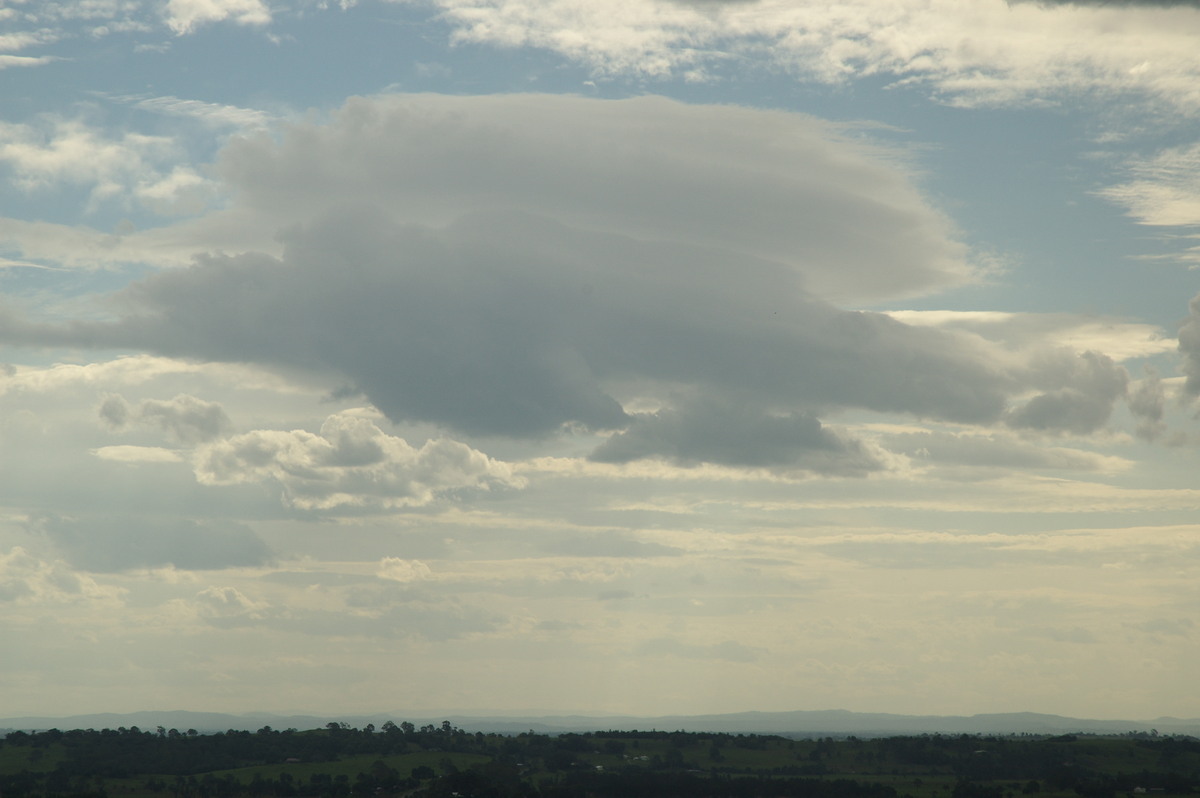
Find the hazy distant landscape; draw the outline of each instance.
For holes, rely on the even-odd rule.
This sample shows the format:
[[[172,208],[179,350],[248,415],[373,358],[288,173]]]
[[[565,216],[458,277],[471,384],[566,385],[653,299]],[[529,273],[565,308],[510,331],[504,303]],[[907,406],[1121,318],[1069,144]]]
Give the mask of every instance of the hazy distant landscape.
[[[791,712],[758,712],[688,716],[482,716],[450,715],[410,718],[415,725],[440,724],[446,720],[458,727],[497,733],[515,733],[530,730],[546,733],[579,732],[606,729],[650,729],[676,731],[773,734],[819,737],[829,735],[883,736],[914,734],[1067,734],[1071,733],[1116,734],[1157,731],[1161,734],[1200,735],[1200,719],[1161,718],[1150,720],[1111,720],[1081,719],[1034,713],[1011,713],[964,716],[917,716],[836,711],[795,711]],[[278,728],[320,728],[331,722],[342,722],[361,727],[371,724],[379,726],[400,715],[349,715],[345,716],[283,715],[264,713],[230,714],[177,711],[82,715],[62,717],[28,717],[0,718],[0,729],[43,730],[53,728],[116,728],[124,726],[192,728],[206,732],[267,726]]]
[[[388,720],[379,725],[330,721],[319,728],[231,728],[206,735],[195,728],[128,726],[7,733],[0,744],[0,793],[7,798],[346,798],[369,795],[384,798],[887,798],[1112,798],[1143,795],[1188,796],[1200,786],[1200,740],[1190,736],[1134,731],[1117,734],[928,734],[873,737],[782,735],[616,728],[547,734],[531,730],[507,734],[464,729],[447,720],[422,725]],[[180,714],[179,719],[214,717]]]

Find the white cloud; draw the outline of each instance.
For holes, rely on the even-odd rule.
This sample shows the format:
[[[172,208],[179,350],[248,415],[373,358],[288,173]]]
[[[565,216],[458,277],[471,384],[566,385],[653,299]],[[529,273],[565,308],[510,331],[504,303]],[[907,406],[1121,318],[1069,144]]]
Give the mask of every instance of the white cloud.
[[[96,448],[92,453],[101,459],[115,462],[132,463],[169,463],[182,462],[181,456],[176,452],[158,447],[137,446],[129,445],[118,445]]]
[[[491,486],[520,486],[509,467],[461,443],[446,439],[429,440],[418,449],[400,438],[387,435],[367,418],[347,412],[328,417],[318,435],[301,430],[285,431],[257,430],[198,447],[195,456],[196,477],[204,484],[219,485],[273,481],[281,487],[288,505],[311,510],[331,510],[339,508],[400,508],[427,505],[443,494],[464,489],[487,489]]]
[[[1136,158],[1124,165],[1128,181],[1100,190],[1098,194],[1125,208],[1128,214],[1140,224],[1159,227],[1200,227],[1200,142],[1188,145],[1163,150],[1149,157]],[[1168,257],[1194,266],[1200,263],[1200,247],[1192,247]]]
[[[909,325],[936,327],[974,333],[986,340],[1012,347],[1027,348],[1039,342],[1051,347],[1062,347],[1079,352],[1092,351],[1099,352],[1118,362],[1170,352],[1176,348],[1176,341],[1155,325],[1120,319],[1062,313],[1021,313],[990,311],[895,310],[886,312],[890,316]]]
[[[271,11],[261,0],[168,0],[164,11],[166,24],[178,35],[186,34],[205,24],[227,20],[243,25],[267,25],[271,20]]]
[[[800,76],[830,82],[878,74],[930,84],[938,93],[959,103],[1021,104],[1077,92],[1140,93],[1191,113],[1200,111],[1200,70],[1193,43],[1200,32],[1200,12],[1191,7],[1155,8],[1114,5],[1045,4],[999,0],[904,0],[888,3],[854,0],[832,4],[806,0],[763,0],[753,3],[683,3],[664,0],[625,0],[617,5],[597,0],[436,0],[456,29],[456,39],[509,47],[532,46],[551,50],[604,74],[629,73],[654,76],[719,70],[723,61],[748,56],[788,68]]]
[[[269,114],[261,110],[175,97],[167,95],[154,97],[138,96],[125,96],[116,98],[128,102],[139,109],[165,115],[182,117],[197,120],[214,127],[231,127],[247,129],[265,128],[274,120]]]
[[[179,145],[171,138],[127,132],[114,138],[78,119],[45,118],[34,124],[0,123],[0,162],[7,162],[19,187],[31,192],[44,191],[72,185],[89,188],[88,210],[96,210],[104,201],[127,202],[136,198],[150,209],[165,213],[198,212],[212,199],[212,184],[188,167],[173,162],[181,156]]]
[[[381,578],[404,583],[431,579],[433,575],[429,566],[421,560],[411,560],[395,557],[386,557],[381,560],[378,573]]]
[[[0,54],[0,70],[13,67],[30,67],[43,65],[58,60],[57,58],[50,56],[42,56],[38,57],[28,56],[20,56],[8,54]]]

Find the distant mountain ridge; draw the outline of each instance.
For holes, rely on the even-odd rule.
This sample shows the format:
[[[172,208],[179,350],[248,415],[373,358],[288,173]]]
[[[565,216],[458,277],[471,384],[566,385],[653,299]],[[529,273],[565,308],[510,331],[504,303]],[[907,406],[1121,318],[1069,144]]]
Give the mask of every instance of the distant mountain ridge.
[[[1160,718],[1148,721],[1079,719],[1039,713],[1002,713],[965,716],[919,716],[827,710],[821,711],[752,712],[726,714],[654,716],[515,716],[497,717],[453,715],[419,717],[400,712],[374,715],[280,715],[264,713],[230,714],[182,711],[89,714],[64,717],[16,717],[0,719],[0,730],[93,729],[132,727],[153,731],[159,727],[212,733],[231,729],[253,731],[263,727],[307,729],[320,728],[331,722],[343,722],[361,728],[369,723],[379,727],[387,721],[440,725],[444,720],[469,731],[516,733],[527,731],[554,733],[612,730],[649,730],[776,734],[796,736],[888,736],[929,733],[956,734],[1036,734],[1156,732],[1200,736],[1200,719]]]

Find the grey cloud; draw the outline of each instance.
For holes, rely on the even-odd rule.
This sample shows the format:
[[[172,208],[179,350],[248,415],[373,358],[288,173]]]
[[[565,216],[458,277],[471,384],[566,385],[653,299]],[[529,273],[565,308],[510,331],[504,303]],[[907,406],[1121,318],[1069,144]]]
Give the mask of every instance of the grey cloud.
[[[235,522],[212,522],[204,524],[180,519],[157,520],[138,517],[67,518],[55,516],[46,516],[33,520],[31,529],[49,539],[64,559],[74,567],[92,572],[117,572],[140,568],[170,566],[186,570],[211,570],[231,567],[263,565],[271,560],[271,551],[248,526]]]
[[[205,258],[189,269],[162,273],[130,288],[124,298],[137,309],[117,323],[80,323],[57,329],[24,325],[22,336],[44,342],[136,347],[171,355],[313,368],[348,377],[389,417],[437,422],[465,432],[525,436],[551,433],[567,422],[598,429],[620,429],[630,421],[613,393],[623,385],[651,383],[702,386],[708,391],[775,401],[787,408],[832,405],[911,413],[971,422],[994,421],[1003,409],[1012,378],[987,364],[969,340],[954,333],[905,325],[881,314],[842,311],[804,292],[794,271],[778,264],[696,247],[648,243],[613,235],[582,231],[521,214],[472,215],[443,231],[399,225],[377,214],[341,212],[291,234],[283,261],[256,255]],[[10,317],[10,331],[23,325]]]
[[[106,397],[98,411],[101,418],[107,425],[116,430],[125,429],[133,420],[159,427],[174,441],[185,444],[196,444],[217,438],[230,428],[230,422],[221,405],[181,393],[170,400],[147,400],[134,407],[120,395]]]
[[[1008,414],[1007,423],[1012,427],[1054,432],[1089,433],[1106,423],[1117,400],[1125,396],[1128,383],[1128,372],[1104,354],[1089,351],[1076,355],[1059,350],[1034,366],[1031,382],[1042,385],[1051,384],[1053,388],[1035,396]]]
[[[213,439],[224,433],[230,426],[229,420],[219,403],[205,401],[192,396],[181,394],[168,401],[158,400],[147,400],[140,405],[139,414],[142,419],[157,424],[174,439],[184,443],[197,443]]]
[[[866,285],[884,297],[947,285],[962,277],[960,250],[902,175],[812,120],[785,114],[682,105],[655,98],[618,102],[522,96],[477,98],[391,98],[352,101],[330,125],[295,125],[282,142],[256,137],[230,145],[220,167],[239,197],[238,214],[285,230],[283,255],[201,256],[191,268],[160,273],[128,288],[120,297],[125,314],[114,322],[80,322],[56,328],[0,313],[0,338],[28,343],[146,350],[174,356],[307,369],[362,393],[391,420],[433,422],[461,433],[537,438],[571,427],[615,433],[594,457],[621,462],[647,457],[863,474],[880,466],[864,445],[836,434],[817,419],[826,412],[854,408],[977,424],[997,423],[1013,397],[1042,392],[1007,418],[1016,427],[1086,431],[1103,422],[1123,388],[1123,370],[1097,357],[1052,356],[1030,366],[993,363],[988,348],[970,333],[904,324],[881,313],[842,311],[823,297]],[[257,433],[223,444],[222,458],[202,459],[199,472],[215,483],[272,477],[307,502],[302,486],[329,483],[250,462],[267,442]],[[629,415],[624,405],[648,397],[667,408],[656,415]],[[110,423],[122,417],[116,404],[101,409]],[[181,417],[176,407],[153,416],[161,421]],[[335,495],[321,488],[318,503]]]
[[[1184,388],[1184,395],[1193,400],[1200,395],[1200,293],[1189,301],[1189,316],[1181,326],[1178,335],[1179,342],[1178,347],[1183,359],[1182,369],[1186,378]]]
[[[1131,413],[1139,420],[1136,429],[1137,435],[1147,440],[1155,440],[1163,437],[1167,430],[1166,425],[1163,420],[1165,412],[1165,394],[1162,382],[1157,372],[1146,366],[1145,376],[1127,398],[1127,404]]]
[[[880,299],[941,289],[972,278],[951,224],[924,201],[905,172],[870,147],[848,141],[830,124],[803,115],[732,107],[687,105],[656,96],[606,102],[570,96],[526,95],[463,97],[421,95],[351,99],[328,125],[294,124],[279,143],[266,135],[235,140],[221,155],[218,171],[239,196],[238,216],[275,229],[317,217],[335,201],[353,198],[403,220],[435,226],[446,225],[465,213],[503,208],[552,217],[568,224],[650,240],[688,242],[777,261],[802,272],[808,289],[824,297]]]
[[[592,459],[603,462],[622,462],[657,457],[683,464],[706,462],[735,466],[765,466],[807,470],[829,474],[862,474],[882,468],[880,462],[863,444],[832,431],[811,414],[803,412],[778,414],[754,410],[747,406],[723,405],[709,401],[698,401],[677,409],[669,409],[636,418],[626,430],[611,437],[592,454]]]
[[[124,428],[129,422],[132,412],[129,404],[122,396],[114,395],[105,398],[98,411],[99,416],[111,429],[118,430]]]

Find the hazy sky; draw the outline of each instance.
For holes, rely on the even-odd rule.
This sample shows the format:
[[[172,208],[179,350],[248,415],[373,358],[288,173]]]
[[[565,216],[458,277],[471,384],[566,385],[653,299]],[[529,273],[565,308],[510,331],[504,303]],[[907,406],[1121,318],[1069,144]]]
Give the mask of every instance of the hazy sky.
[[[1200,10],[1190,3],[913,0],[1,0],[0,23],[0,688],[6,715],[173,709],[337,713],[567,712],[655,714],[829,708],[921,714],[1038,711],[1092,717],[1200,716],[1200,485]]]

